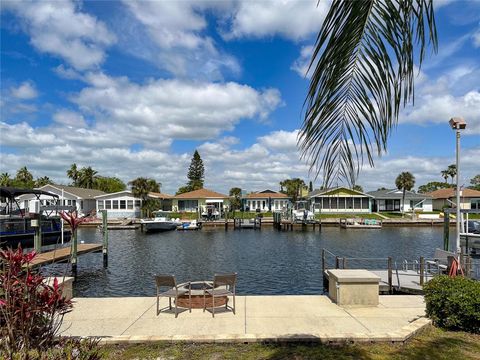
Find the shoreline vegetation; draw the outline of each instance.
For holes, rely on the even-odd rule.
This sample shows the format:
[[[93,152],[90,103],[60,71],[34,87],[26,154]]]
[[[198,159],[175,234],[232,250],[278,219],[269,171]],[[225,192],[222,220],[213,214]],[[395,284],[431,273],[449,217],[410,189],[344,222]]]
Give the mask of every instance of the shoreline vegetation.
[[[446,331],[432,326],[430,326],[403,344],[377,343],[361,343],[338,345],[304,344],[211,344],[179,343],[175,344],[163,343],[139,344],[131,345],[107,345],[102,348],[105,359],[125,360],[130,359],[250,359],[294,359],[298,360],[309,359],[367,359],[376,360],[391,359],[395,360],[428,359],[444,360],[457,359],[480,359],[480,335],[461,332]]]

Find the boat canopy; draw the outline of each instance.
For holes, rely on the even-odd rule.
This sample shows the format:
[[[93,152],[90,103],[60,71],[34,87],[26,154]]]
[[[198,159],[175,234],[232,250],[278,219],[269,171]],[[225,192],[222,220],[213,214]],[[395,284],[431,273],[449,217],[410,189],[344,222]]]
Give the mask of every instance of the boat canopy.
[[[37,197],[40,195],[46,195],[58,198],[59,196],[55,194],[41,190],[31,189],[20,188],[10,187],[0,187],[0,197],[9,198],[11,199],[25,194],[32,194],[37,195]]]

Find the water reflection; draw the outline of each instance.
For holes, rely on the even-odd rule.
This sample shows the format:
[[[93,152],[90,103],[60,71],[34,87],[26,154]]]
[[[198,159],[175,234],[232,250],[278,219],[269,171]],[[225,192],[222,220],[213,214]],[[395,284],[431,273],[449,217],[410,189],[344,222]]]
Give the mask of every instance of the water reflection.
[[[443,246],[443,229],[439,227],[413,227],[385,228],[378,230],[354,230],[326,227],[320,232],[280,232],[267,228],[257,231],[247,230],[226,232],[222,230],[190,232],[172,232],[152,234],[143,234],[138,231],[111,231],[109,238],[109,269],[102,268],[102,257],[98,254],[90,254],[79,257],[78,277],[75,286],[75,295],[99,297],[120,296],[152,296],[155,292],[153,277],[154,273],[166,273],[175,274],[178,282],[212,279],[214,272],[238,272],[238,294],[317,294],[322,292],[321,261],[321,251],[323,247],[338,255],[352,257],[384,257],[391,256],[399,263],[405,259],[418,259],[420,255],[432,256],[435,248]],[[79,240],[87,242],[101,242],[101,233],[95,229],[79,229]],[[44,270],[51,274],[61,274],[68,270],[68,265],[53,265]]]

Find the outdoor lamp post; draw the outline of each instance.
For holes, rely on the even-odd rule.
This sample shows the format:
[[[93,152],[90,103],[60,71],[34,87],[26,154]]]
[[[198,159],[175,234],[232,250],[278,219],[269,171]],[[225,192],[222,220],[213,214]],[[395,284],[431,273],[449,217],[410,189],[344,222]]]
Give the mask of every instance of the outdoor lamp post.
[[[460,186],[459,182],[460,176],[460,165],[459,161],[460,143],[460,130],[466,129],[466,123],[464,119],[460,117],[454,117],[450,119],[449,123],[452,129],[456,131],[456,250],[458,258],[458,268],[461,269],[460,262],[461,258],[460,235],[460,223],[461,219],[460,200]]]

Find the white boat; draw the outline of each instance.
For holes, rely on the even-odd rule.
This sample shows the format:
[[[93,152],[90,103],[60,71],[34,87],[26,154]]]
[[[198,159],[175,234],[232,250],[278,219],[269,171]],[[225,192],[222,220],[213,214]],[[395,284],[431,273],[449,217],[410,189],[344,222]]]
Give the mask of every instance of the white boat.
[[[197,220],[191,220],[193,221],[182,222],[177,228],[177,230],[197,230],[201,228],[201,223],[197,222]]]
[[[309,210],[308,209],[308,202],[304,201],[297,201],[294,206],[294,208],[292,212],[293,217],[293,221],[298,222],[310,222],[315,220],[315,216],[313,212]]]
[[[204,209],[201,214],[203,219],[208,220],[217,220],[219,217],[220,219],[220,212],[218,208],[213,205],[206,205]]]
[[[155,218],[151,219],[141,219],[140,224],[141,222],[142,231],[146,232],[161,231],[168,231],[177,229],[178,226],[182,224],[178,219],[171,219],[169,213],[161,211],[157,211],[153,213]]]

